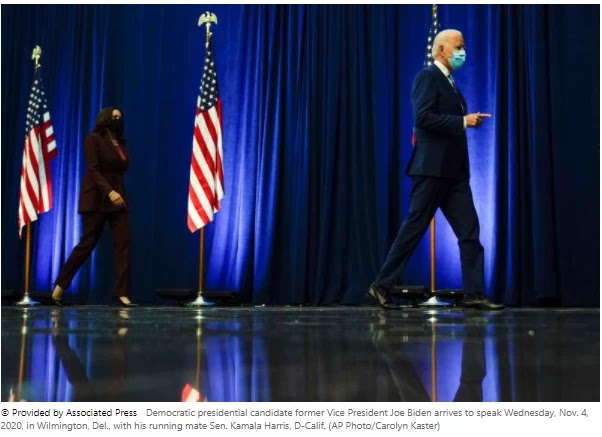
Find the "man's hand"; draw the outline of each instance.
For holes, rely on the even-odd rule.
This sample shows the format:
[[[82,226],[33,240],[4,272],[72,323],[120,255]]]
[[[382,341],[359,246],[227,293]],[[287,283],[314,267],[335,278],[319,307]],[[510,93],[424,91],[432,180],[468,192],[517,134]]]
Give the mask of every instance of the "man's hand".
[[[121,195],[115,191],[114,190],[109,193],[109,197],[111,201],[114,205],[119,207],[121,208],[125,207],[125,202]]]
[[[465,116],[466,124],[467,127],[472,128],[479,128],[482,123],[484,119],[492,117],[491,116],[491,114],[482,113],[478,112],[478,113],[469,114]]]

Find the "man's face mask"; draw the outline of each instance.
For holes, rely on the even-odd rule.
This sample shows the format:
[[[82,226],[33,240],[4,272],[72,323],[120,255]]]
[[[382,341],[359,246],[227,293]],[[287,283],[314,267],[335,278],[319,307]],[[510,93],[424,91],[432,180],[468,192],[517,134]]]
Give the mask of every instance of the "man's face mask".
[[[450,65],[453,69],[453,70],[457,70],[459,68],[464,64],[466,57],[466,53],[464,49],[460,50],[454,50],[453,54],[452,55],[448,60]]]

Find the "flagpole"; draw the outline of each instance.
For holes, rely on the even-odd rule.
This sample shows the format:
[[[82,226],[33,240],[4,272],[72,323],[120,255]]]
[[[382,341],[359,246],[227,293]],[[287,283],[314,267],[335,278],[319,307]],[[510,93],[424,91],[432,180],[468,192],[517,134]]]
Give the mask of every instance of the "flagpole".
[[[189,303],[188,306],[210,306],[214,305],[213,303],[206,301],[203,297],[204,268],[204,238],[205,230],[203,226],[200,231],[200,245],[199,268],[199,277],[198,292],[197,297],[194,301]]]
[[[431,376],[431,402],[437,402],[437,363],[436,324],[436,318],[433,316],[431,319]]]
[[[431,293],[435,293],[436,289],[436,262],[435,264],[436,249],[435,251],[436,242],[435,218],[433,217],[431,221],[430,228],[430,253],[431,261],[430,259],[431,277]]]
[[[203,295],[204,269],[204,234],[205,230],[204,226],[200,230],[200,240],[199,273],[199,281],[197,298],[192,302],[187,305],[189,306],[211,306],[215,304],[204,300]],[[199,17],[198,26],[206,25],[206,36],[205,49],[209,46],[210,39],[212,35],[210,28],[211,24],[213,23],[217,24],[217,15],[207,12]]]
[[[26,237],[25,270],[25,286],[23,298],[15,304],[21,306],[31,306],[36,305],[39,303],[31,299],[29,295],[30,289],[31,255],[31,223],[27,225]]]
[[[207,400],[201,392],[200,387],[202,372],[201,373],[202,368],[201,364],[202,358],[202,327],[203,315],[201,310],[197,310],[195,318],[197,321],[196,336],[196,370],[194,382],[194,385],[188,382],[186,383],[182,392],[182,402],[203,402]],[[190,387],[190,391],[186,389]]]
[[[422,306],[449,306],[449,303],[439,300],[436,295],[436,250],[435,252],[436,244],[436,235],[435,216],[433,216],[430,225],[430,293],[431,295],[429,299],[419,305]],[[437,20],[437,4],[432,4],[432,21]]]
[[[30,289],[31,263],[31,228],[32,224],[28,222],[27,226],[26,237],[25,269],[25,288],[23,298],[15,304],[21,306],[33,306],[38,304],[38,302],[31,299],[29,295]],[[40,47],[36,46],[33,50],[32,55],[32,59],[34,62],[34,76],[36,75],[38,70],[41,66],[40,61],[41,54],[42,52]]]
[[[26,308],[23,313],[23,317],[21,333],[21,343],[19,364],[19,368],[17,390],[17,400],[20,401],[23,382],[24,373],[25,365],[25,356],[27,336],[27,330],[28,314]]]
[[[197,316],[196,342],[196,366],[195,383],[195,387],[200,395],[200,387],[201,365],[201,345],[202,327],[201,329],[202,314],[198,313]]]

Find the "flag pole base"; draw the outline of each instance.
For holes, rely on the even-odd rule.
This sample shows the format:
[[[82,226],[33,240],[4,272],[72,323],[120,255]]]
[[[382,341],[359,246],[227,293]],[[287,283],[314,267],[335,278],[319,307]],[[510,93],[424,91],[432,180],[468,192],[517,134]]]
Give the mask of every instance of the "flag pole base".
[[[433,295],[426,301],[420,304],[419,305],[419,306],[428,307],[443,307],[450,306],[450,304],[446,302],[442,301],[437,298],[437,296]]]
[[[20,301],[16,302],[16,305],[19,306],[34,306],[39,304],[40,303],[34,300],[29,297],[29,294],[26,293]]]
[[[199,292],[196,299],[194,301],[187,304],[188,307],[207,307],[214,306],[215,304],[211,302],[206,301],[203,297],[201,292]]]

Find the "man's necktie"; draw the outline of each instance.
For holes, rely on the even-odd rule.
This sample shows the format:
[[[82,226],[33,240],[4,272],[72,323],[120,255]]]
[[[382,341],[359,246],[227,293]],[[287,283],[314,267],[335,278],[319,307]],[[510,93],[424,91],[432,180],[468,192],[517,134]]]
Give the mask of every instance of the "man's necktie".
[[[453,79],[452,75],[450,74],[448,77],[449,80],[453,88],[456,93],[460,98],[460,94],[457,88]],[[460,104],[463,112],[465,111],[464,106],[461,100],[460,99]]]

